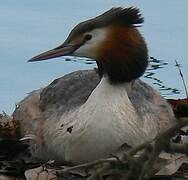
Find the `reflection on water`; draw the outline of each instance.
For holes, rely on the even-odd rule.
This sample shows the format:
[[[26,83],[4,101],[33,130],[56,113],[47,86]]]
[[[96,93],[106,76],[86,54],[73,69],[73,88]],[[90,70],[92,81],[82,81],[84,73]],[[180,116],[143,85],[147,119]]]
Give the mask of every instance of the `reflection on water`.
[[[180,94],[180,90],[176,89],[178,88],[169,87],[168,85],[164,84],[162,80],[161,80],[157,77],[156,76],[158,72],[158,70],[163,68],[167,68],[168,64],[168,63],[163,60],[157,59],[151,56],[149,60],[149,65],[144,75],[144,78],[151,80],[151,83],[158,88],[162,95],[163,96],[173,95],[176,94]],[[84,58],[73,57],[69,57],[71,58],[66,58],[65,61],[77,62],[80,63],[91,64],[95,64],[95,61],[94,61],[90,59]]]
[[[156,77],[157,71],[158,70],[162,68],[167,68],[168,63],[163,60],[160,60],[155,58],[151,56],[149,60],[149,65],[145,73],[144,77],[150,79],[152,84],[156,85],[163,96],[171,95],[176,94],[180,94],[180,90],[176,89],[178,88],[169,87],[169,86],[164,84],[163,81]]]
[[[86,58],[72,57],[70,58],[66,58],[65,61],[78,62],[81,62],[87,64],[96,64],[95,61],[94,62],[93,60]],[[80,60],[81,60],[82,61],[80,61]]]

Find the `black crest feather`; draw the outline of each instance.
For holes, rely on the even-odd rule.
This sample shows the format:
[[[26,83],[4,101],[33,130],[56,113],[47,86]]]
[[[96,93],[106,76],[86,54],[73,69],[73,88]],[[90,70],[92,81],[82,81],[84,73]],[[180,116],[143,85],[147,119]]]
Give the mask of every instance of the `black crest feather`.
[[[117,7],[118,8],[113,8],[109,10],[101,15],[93,19],[97,24],[100,23],[104,23],[105,25],[109,23],[112,23],[117,22],[122,23],[127,25],[131,25],[140,24],[144,22],[144,19],[140,13],[139,9],[135,8],[136,7],[131,7],[127,8]]]
[[[72,38],[76,36],[91,30],[97,28],[103,27],[114,23],[119,23],[125,25],[132,26],[143,23],[144,21],[144,19],[140,13],[139,9],[134,7],[123,8],[121,7],[115,7],[117,8],[113,8],[100,15],[96,17],[80,23],[72,30],[69,36],[66,41],[68,41]]]

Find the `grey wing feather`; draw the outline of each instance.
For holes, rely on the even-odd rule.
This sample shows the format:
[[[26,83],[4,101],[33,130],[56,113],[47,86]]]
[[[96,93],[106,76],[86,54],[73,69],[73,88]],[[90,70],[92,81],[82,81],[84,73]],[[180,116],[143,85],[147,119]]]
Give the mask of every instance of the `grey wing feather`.
[[[151,119],[152,121],[156,121],[156,125],[157,123],[159,127],[159,132],[168,128],[173,124],[175,123],[175,120],[173,111],[171,107],[166,100],[160,95],[161,94],[144,82],[140,80],[137,80],[132,84],[132,88],[128,89],[128,95],[134,107],[137,112],[139,117],[141,120],[145,118],[147,119]]]
[[[48,109],[58,109],[62,115],[65,111],[66,111],[81,105],[86,101],[91,93],[100,81],[99,77],[96,72],[95,70],[81,70],[66,75],[60,78],[55,80],[49,85],[45,88],[43,90],[40,95],[40,108],[44,111]]]

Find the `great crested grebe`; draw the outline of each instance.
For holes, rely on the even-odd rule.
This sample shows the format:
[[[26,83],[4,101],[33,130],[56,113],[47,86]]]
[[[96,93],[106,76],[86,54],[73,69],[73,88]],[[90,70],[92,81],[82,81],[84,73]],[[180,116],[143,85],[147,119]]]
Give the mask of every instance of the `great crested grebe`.
[[[136,27],[143,23],[143,19],[138,9],[133,7],[125,8],[117,7],[119,8],[113,8],[101,15],[86,21],[79,24],[73,29],[64,43],[58,47],[43,53],[30,59],[29,62],[45,60],[62,56],[70,55],[95,59],[98,67],[98,72],[101,79],[99,83],[92,92],[88,96],[86,100],[80,100],[79,105],[72,105],[63,112],[60,118],[55,119],[55,109],[51,110],[47,117],[43,117],[34,133],[39,139],[33,147],[33,154],[37,156],[42,156],[49,159],[53,159],[61,161],[66,161],[77,164],[106,157],[110,154],[115,153],[125,142],[129,147],[133,147],[153,138],[160,132],[165,130],[175,123],[174,116],[172,110],[166,101],[151,87],[138,79],[142,76],[146,69],[148,64],[148,51],[144,39]],[[78,90],[81,93],[80,89],[91,88],[83,81]],[[67,83],[63,86],[70,86],[74,89],[74,84]],[[75,91],[71,96],[76,99],[78,98]],[[63,94],[61,98],[66,98]]]

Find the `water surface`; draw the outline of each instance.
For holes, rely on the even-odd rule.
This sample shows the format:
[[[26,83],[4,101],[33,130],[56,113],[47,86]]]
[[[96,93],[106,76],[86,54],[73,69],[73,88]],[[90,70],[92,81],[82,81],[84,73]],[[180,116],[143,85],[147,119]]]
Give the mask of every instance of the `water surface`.
[[[179,94],[168,95],[167,97],[179,98],[184,96],[183,86],[175,64],[174,60],[178,60],[181,65],[187,84],[188,70],[188,48],[187,44],[188,40],[187,32],[188,26],[188,1],[186,0],[160,0],[156,1],[146,0],[108,0],[104,1],[94,0],[71,0],[67,1],[57,0],[52,1],[38,0],[27,1],[23,0],[15,1],[7,0],[1,2],[0,10],[1,14],[0,19],[0,55],[1,53],[0,65],[1,69],[0,74],[0,111],[4,110],[9,113],[13,111],[15,104],[21,100],[28,92],[46,85],[56,78],[73,71],[80,69],[85,69],[92,68],[96,65],[91,64],[87,64],[81,61],[66,61],[62,58],[54,60],[37,63],[26,63],[29,58],[41,52],[52,48],[62,43],[72,28],[81,21],[95,16],[105,11],[114,6],[122,6],[133,5],[139,7],[145,18],[144,26],[140,28],[148,44],[150,56],[163,60],[169,64],[156,72],[155,77],[162,81],[167,87],[178,88],[181,93]],[[157,84],[153,84],[154,81],[145,79],[156,88],[160,88]]]

